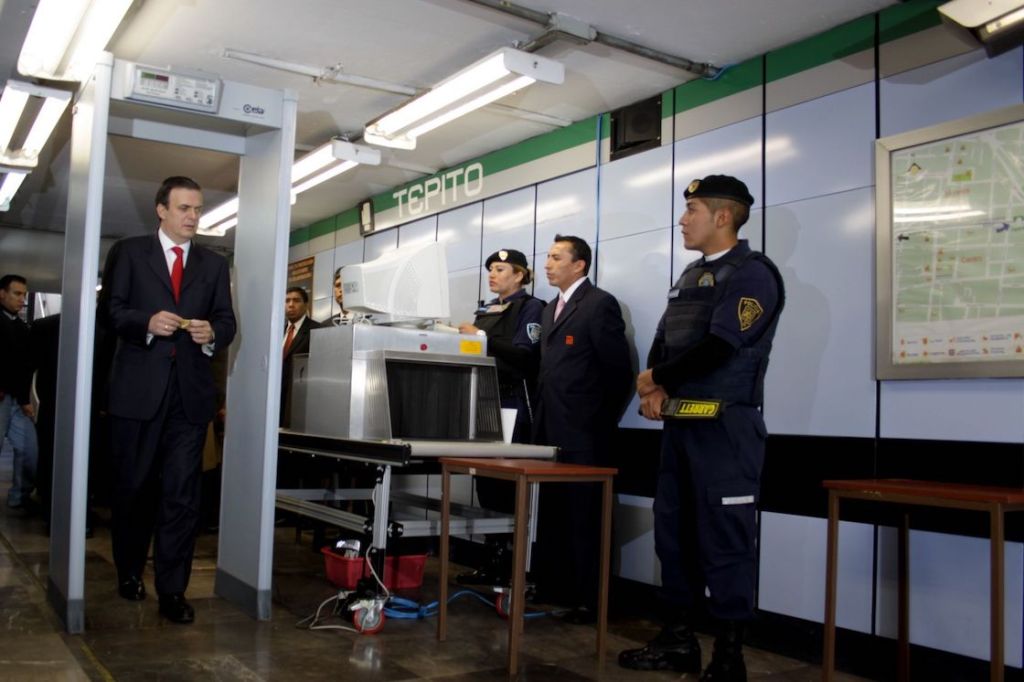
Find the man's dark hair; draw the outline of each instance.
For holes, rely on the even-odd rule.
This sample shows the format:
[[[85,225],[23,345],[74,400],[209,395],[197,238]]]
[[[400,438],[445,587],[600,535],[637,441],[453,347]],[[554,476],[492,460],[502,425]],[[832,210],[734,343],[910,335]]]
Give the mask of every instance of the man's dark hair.
[[[587,277],[592,261],[592,252],[590,247],[585,240],[575,236],[570,236],[556,235],[553,242],[566,242],[570,244],[570,251],[574,261],[583,260],[585,263],[583,275]]]
[[[7,274],[0,278],[0,289],[4,290],[8,290],[12,282],[17,282],[27,286],[27,281],[25,277],[15,274]]]
[[[298,286],[289,287],[286,291],[286,295],[293,293],[299,293],[305,304],[309,304],[309,295],[306,289],[302,287]]]
[[[334,275],[332,282],[336,281],[340,278],[342,269],[342,267],[340,267],[335,270]]]
[[[161,205],[168,207],[169,196],[172,190],[178,188],[201,191],[200,185],[192,179],[184,176],[173,176],[165,179],[162,183],[155,197],[155,205]]]

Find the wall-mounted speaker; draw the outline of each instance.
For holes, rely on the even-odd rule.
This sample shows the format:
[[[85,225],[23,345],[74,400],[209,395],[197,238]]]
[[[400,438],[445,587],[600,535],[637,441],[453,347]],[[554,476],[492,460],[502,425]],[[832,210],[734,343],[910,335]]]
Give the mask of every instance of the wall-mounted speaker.
[[[662,97],[658,96],[621,108],[611,112],[610,159],[614,160],[636,153],[661,146],[661,121]]]

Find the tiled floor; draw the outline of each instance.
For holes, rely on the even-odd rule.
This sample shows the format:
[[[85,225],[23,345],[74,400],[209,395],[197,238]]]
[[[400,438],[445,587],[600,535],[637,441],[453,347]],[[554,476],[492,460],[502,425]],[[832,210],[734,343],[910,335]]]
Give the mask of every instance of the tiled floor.
[[[297,545],[292,528],[281,528],[276,539],[272,621],[256,622],[213,594],[216,535],[201,536],[188,595],[196,610],[196,623],[190,626],[174,625],[158,617],[151,575],[145,576],[150,597],[140,604],[121,600],[116,594],[107,527],[98,523],[94,537],[87,541],[86,586],[86,632],[81,635],[67,635],[45,599],[49,543],[39,517],[20,517],[0,506],[0,680],[161,680],[421,680],[474,681],[505,679],[506,624],[493,610],[475,599],[463,598],[451,604],[448,642],[436,642],[436,620],[388,620],[382,632],[372,637],[340,629],[309,630],[295,626],[336,592],[325,580],[322,557],[311,551],[308,535]],[[600,680],[696,679],[671,673],[638,673],[619,669],[614,660],[619,650],[634,646],[655,633],[654,625],[645,621],[612,620],[603,669],[593,654],[593,627],[568,625],[550,617],[530,620],[521,653],[521,680]],[[820,679],[819,668],[750,648],[745,656],[752,681],[807,681]],[[409,596],[430,601],[436,594],[436,561],[430,560],[422,593]],[[5,492],[9,484],[9,460],[0,459],[0,492]],[[702,638],[706,659],[710,654],[711,642]],[[328,625],[344,626],[340,618],[328,618]],[[839,680],[852,681],[860,678],[840,675]]]

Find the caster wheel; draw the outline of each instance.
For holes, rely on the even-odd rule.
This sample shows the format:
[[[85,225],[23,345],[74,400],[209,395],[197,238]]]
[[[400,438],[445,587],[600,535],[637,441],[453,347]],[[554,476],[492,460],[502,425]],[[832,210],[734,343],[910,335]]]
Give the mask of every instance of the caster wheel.
[[[505,619],[509,618],[510,608],[510,596],[508,592],[496,594],[495,603],[495,607],[499,616]]]
[[[370,608],[372,609],[360,609],[354,612],[353,617],[354,628],[362,634],[375,634],[384,628],[385,617],[382,611],[378,609]]]

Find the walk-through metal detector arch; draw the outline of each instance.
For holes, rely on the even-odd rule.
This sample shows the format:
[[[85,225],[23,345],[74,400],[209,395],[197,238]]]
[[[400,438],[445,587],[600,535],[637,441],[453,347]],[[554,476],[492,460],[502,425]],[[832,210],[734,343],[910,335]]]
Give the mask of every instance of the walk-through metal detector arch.
[[[74,100],[63,281],[48,592],[49,599],[70,633],[82,632],[85,624],[84,567],[95,297],[107,134],[116,134],[240,155],[238,229],[234,241],[233,298],[240,328],[230,356],[219,541],[215,592],[261,620],[270,618],[275,476],[281,363],[280,344],[284,294],[290,215],[290,172],[293,159],[297,97],[294,93],[193,76],[184,77],[159,69],[140,68],[106,54]],[[187,168],[167,168],[165,175],[189,174]]]

